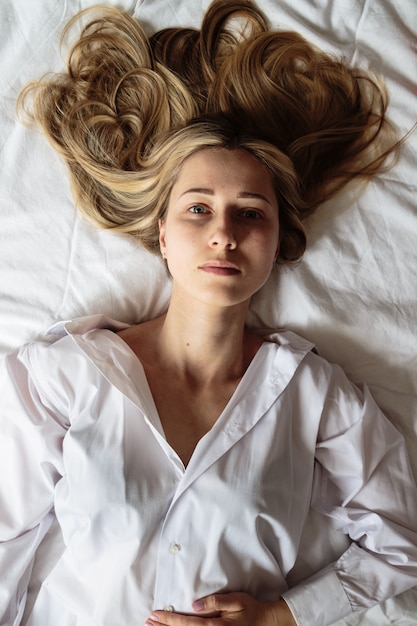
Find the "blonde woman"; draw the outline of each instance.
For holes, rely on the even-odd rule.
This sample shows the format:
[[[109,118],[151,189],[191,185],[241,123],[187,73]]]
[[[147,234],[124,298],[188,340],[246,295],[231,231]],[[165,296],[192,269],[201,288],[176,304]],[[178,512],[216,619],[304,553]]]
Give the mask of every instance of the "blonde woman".
[[[228,105],[215,82],[225,63],[243,68],[258,56],[260,41],[264,68],[274,60],[266,51],[262,17],[250,3],[234,3],[232,13],[222,1],[210,8],[201,32],[163,32],[149,42],[127,16],[111,11],[89,24],[73,50],[69,72],[36,87],[34,115],[69,163],[78,204],[97,224],[133,234],[150,249],[161,254],[172,277],[172,296],[166,316],[130,327],[99,315],[56,325],[41,339],[8,356],[2,376],[0,468],[11,479],[1,485],[0,624],[20,624],[34,555],[52,523],[59,527],[63,549],[50,554],[45,581],[24,619],[30,626],[89,626],[95,624],[163,624],[167,626],[249,626],[324,625],[411,588],[417,581],[417,497],[403,439],[376,406],[367,389],[353,387],[339,369],[322,359],[307,340],[285,331],[262,336],[246,329],[246,317],[251,297],[264,285],[275,263],[290,263],[301,259],[307,241],[303,220],[319,202],[353,177],[366,177],[382,168],[388,153],[384,97],[371,80],[361,92],[358,75],[303,43],[304,54],[320,61],[306,72],[305,60],[284,62],[302,69],[298,86],[315,121],[277,134],[295,113],[289,84],[280,88],[284,95],[278,118],[271,109],[271,122],[234,97]],[[351,537],[351,546],[336,562],[289,590],[286,579],[295,562],[303,526],[311,504],[331,519],[334,527]],[[323,112],[323,100],[311,98],[306,86],[326,82],[333,71],[351,94],[351,105]],[[197,91],[190,78],[163,61],[168,49],[187,51],[187,41],[194,42],[205,80]],[[211,28],[237,12],[251,21],[254,33],[236,39],[226,29]],[[217,55],[208,55],[201,41],[212,41]],[[316,180],[320,158],[324,174]],[[204,108],[212,114],[195,118]]]
[[[24,603],[27,568],[53,517],[57,518],[65,546],[38,595],[27,623],[32,625],[138,623],[195,626],[201,623],[224,625],[328,624],[356,609],[370,605],[414,585],[417,577],[416,492],[402,439],[378,409],[366,389],[352,388],[340,370],[314,354],[312,344],[288,332],[262,337],[247,330],[245,322],[251,296],[264,285],[276,260],[300,256],[305,244],[304,230],[297,216],[298,182],[290,160],[272,145],[245,136],[218,119],[195,121],[156,144],[149,156],[149,192],[161,200],[153,217],[157,241],[173,280],[172,297],[166,316],[129,328],[98,316],[56,326],[42,341],[31,344],[8,358],[2,388],[2,473],[15,479],[3,484],[2,556],[3,594],[2,624],[15,623]],[[285,579],[294,564],[303,526],[310,504],[332,519],[335,527],[351,536],[352,546],[335,564],[289,591]]]

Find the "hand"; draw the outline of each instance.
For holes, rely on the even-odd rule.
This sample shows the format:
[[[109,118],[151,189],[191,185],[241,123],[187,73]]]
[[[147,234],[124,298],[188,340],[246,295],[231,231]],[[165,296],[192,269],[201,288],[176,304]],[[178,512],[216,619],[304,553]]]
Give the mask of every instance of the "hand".
[[[240,626],[296,626],[296,623],[285,601],[281,600],[277,602],[262,602],[245,593],[233,593],[212,595],[197,601],[192,605],[198,616],[189,616],[161,611],[154,611],[146,622],[146,626],[229,626],[233,625]]]

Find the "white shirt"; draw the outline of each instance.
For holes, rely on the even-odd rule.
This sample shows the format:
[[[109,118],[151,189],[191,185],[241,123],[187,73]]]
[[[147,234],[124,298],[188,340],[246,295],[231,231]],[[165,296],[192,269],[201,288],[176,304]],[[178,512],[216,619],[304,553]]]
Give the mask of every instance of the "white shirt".
[[[25,623],[32,626],[126,626],[143,624],[152,609],[164,608],[192,614],[191,602],[213,592],[246,591],[263,600],[276,600],[283,594],[300,625],[327,625],[354,610],[371,605],[417,584],[416,491],[402,438],[378,409],[366,389],[353,388],[340,369],[313,353],[311,344],[291,333],[277,333],[262,345],[224,411],[210,431],[200,440],[186,469],[165,438],[141,363],[115,331],[118,326],[99,315],[56,326],[44,339],[28,345],[5,359],[0,386],[1,421],[0,428],[0,625],[20,624],[34,553],[56,515],[65,546],[54,558]],[[302,529],[311,503],[334,521],[334,526],[351,536],[353,543],[338,561],[305,582],[287,591],[286,577],[296,559]]]

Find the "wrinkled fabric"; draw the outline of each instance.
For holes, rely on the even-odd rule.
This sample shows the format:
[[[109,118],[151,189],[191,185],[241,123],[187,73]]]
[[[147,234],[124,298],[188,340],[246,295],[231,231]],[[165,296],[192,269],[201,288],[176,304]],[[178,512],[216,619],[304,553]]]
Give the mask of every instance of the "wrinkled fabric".
[[[43,339],[28,345],[6,358],[1,374],[0,472],[4,479],[0,487],[0,625],[18,624],[23,613],[33,558],[54,516],[62,534],[63,547],[51,567],[24,623],[33,626],[82,626],[144,623],[151,610],[165,608],[191,614],[194,599],[214,592],[245,591],[265,601],[284,596],[300,625],[327,625],[355,610],[370,606],[417,584],[416,491],[402,438],[379,410],[367,390],[352,386],[340,370],[312,352],[313,345],[289,331],[268,336],[215,425],[199,442],[186,469],[165,438],[143,368],[129,347],[114,332],[123,326],[97,315],[54,327]],[[334,527],[350,536],[353,543],[337,562],[288,591],[286,577],[295,563],[303,526],[311,504],[331,519]]]

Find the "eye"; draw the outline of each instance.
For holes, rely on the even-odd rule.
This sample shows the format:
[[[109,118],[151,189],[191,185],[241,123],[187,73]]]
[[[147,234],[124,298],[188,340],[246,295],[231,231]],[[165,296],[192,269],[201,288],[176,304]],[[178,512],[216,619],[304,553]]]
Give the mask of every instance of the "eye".
[[[248,219],[254,219],[254,220],[258,219],[262,217],[262,215],[260,211],[253,209],[248,209],[241,212],[241,216]]]
[[[189,212],[195,214],[203,214],[207,213],[207,210],[204,206],[196,204],[198,205],[196,205],[191,206],[188,210]]]

